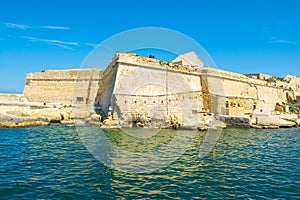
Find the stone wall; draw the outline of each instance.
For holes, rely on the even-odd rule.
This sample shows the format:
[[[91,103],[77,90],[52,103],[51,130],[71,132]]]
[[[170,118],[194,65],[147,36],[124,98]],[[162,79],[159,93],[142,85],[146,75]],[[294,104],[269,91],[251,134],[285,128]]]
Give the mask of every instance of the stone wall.
[[[118,117],[121,123],[145,118],[160,121],[167,121],[170,116],[177,116],[181,124],[188,125],[197,122],[203,113],[214,113],[218,115],[243,116],[252,114],[254,110],[262,110],[269,113],[274,110],[276,105],[285,106],[289,100],[300,100],[300,78],[289,75],[283,79],[260,74],[244,75],[208,67],[196,67],[161,61],[156,59],[143,57],[130,53],[117,53],[108,66],[104,71],[95,69],[73,70],[51,70],[27,75],[27,81],[22,98],[31,102],[54,103],[70,104],[95,105],[103,117],[109,117],[110,111]],[[6,96],[2,98],[21,101],[21,96]]]
[[[26,78],[27,82],[23,92],[25,98],[32,102],[56,103],[71,104],[77,103],[88,104],[93,104],[97,93],[99,89],[99,82],[102,71],[95,69],[76,69],[74,70],[46,70],[46,71],[28,74]]]
[[[96,102],[100,101],[100,105],[104,112],[107,112],[109,102],[113,112],[116,113],[121,123],[125,123],[129,121],[136,121],[147,118],[158,123],[167,121],[169,116],[175,116],[180,119],[181,124],[188,125],[195,121],[203,107],[200,76],[189,72],[164,66],[164,63],[158,63],[155,59],[151,59],[152,63],[143,63],[146,59],[142,60],[139,65],[134,65],[137,61],[134,56],[125,57],[121,54],[114,66],[107,69],[104,74],[111,74],[104,77],[98,94],[99,98],[97,98]],[[111,96],[111,101],[109,100]]]
[[[223,115],[240,116],[251,115],[254,110],[262,110],[269,113],[275,109],[276,104],[286,105],[288,98],[296,99],[297,94],[296,90],[300,88],[298,79],[293,77],[288,81],[265,75],[254,77],[254,75],[248,76],[208,67],[195,67],[165,62],[156,59],[137,56],[131,53],[118,53],[103,74],[100,84],[96,102],[99,103],[104,113],[108,114],[110,106],[112,112],[114,112],[121,122],[132,121],[142,118],[147,118],[159,121],[166,121],[169,115],[174,115],[178,116],[183,124],[193,123],[198,120],[200,113],[207,112]]]
[[[291,75],[287,75],[284,79],[289,83],[289,86],[292,90],[294,95],[294,99],[296,99],[299,103],[300,101],[300,77],[295,76]]]
[[[112,104],[113,91],[115,86],[117,70],[117,63],[116,66],[114,65],[107,68],[103,73],[103,75],[99,83],[99,89],[96,96],[95,103],[97,106],[101,115],[105,117],[109,116],[108,115],[109,108]]]
[[[0,102],[26,102],[27,100],[23,95],[19,94],[0,94]]]
[[[237,116],[250,115],[254,109],[266,110],[270,112],[274,110],[277,103],[283,105],[287,103],[288,97],[295,99],[294,90],[291,90],[290,85],[287,81],[281,80],[276,79],[278,78],[270,79],[271,76],[266,75],[263,77],[268,77],[268,80],[262,80],[259,78],[252,78],[253,74],[249,77],[244,75],[234,73],[222,70],[205,67],[200,73],[206,76],[208,86],[211,98],[210,100],[211,108],[213,112],[218,113]],[[298,82],[296,80],[295,82],[300,83],[299,79]],[[220,97],[225,97],[225,101],[223,98]]]

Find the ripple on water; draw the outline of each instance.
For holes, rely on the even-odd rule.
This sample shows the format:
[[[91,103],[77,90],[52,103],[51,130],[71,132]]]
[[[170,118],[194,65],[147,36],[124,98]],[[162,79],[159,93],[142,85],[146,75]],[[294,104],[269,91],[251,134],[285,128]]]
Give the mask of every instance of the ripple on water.
[[[199,149],[206,133],[197,133],[196,138],[185,154],[169,166],[157,170],[151,173],[139,174],[127,173],[108,168],[96,160],[83,145],[74,127],[62,126],[50,126],[48,127],[35,127],[19,129],[0,129],[0,199],[33,198],[47,199],[52,198],[78,198],[91,199],[124,198],[135,199],[139,198],[160,199],[222,198],[229,199],[238,198],[257,199],[272,199],[276,198],[291,199],[299,198],[300,194],[300,162],[299,158],[300,152],[300,129],[259,130],[251,129],[228,128],[224,130],[212,152],[202,159],[198,158]],[[144,152],[161,145],[150,139],[145,140],[131,141],[130,137],[120,138],[120,133],[116,132],[112,135],[113,142],[117,142],[123,148],[132,151]],[[164,143],[170,138],[164,136]]]

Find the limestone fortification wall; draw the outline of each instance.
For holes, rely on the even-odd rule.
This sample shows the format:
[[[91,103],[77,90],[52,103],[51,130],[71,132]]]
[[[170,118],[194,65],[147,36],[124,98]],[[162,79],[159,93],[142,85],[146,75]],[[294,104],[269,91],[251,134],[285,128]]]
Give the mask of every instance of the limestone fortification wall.
[[[206,78],[206,82],[210,95],[210,109],[214,112],[218,111],[217,113],[232,115],[240,115],[251,114],[254,109],[258,109],[272,111],[274,110],[277,103],[282,105],[287,103],[288,98],[296,99],[295,90],[291,89],[291,83],[284,80],[279,80],[276,78],[271,78],[269,75],[267,80],[258,79],[235,73],[217,69],[206,67],[204,67],[201,71],[202,76]],[[292,79],[300,85],[300,80]]]
[[[99,89],[99,82],[102,71],[95,69],[77,69],[75,70],[46,70],[46,71],[28,74],[26,78],[27,82],[23,92],[24,97],[29,101],[33,102],[56,103],[62,103],[66,104],[81,103],[90,104],[94,102],[97,93]]]
[[[173,115],[185,121],[181,121],[182,125],[187,125],[197,119],[198,112],[203,108],[203,104],[201,88],[200,77],[192,74],[184,74],[177,71],[168,71],[161,67],[159,71],[158,68],[136,66],[132,66],[129,64],[119,64],[114,90],[113,109],[117,112],[120,119],[125,121],[130,120],[135,120],[139,117],[148,117],[154,121],[166,121],[169,115]]]
[[[204,111],[222,114],[240,116],[252,114],[255,109],[273,112],[276,104],[285,105],[289,99],[300,100],[300,78],[290,75],[282,79],[260,74],[244,75],[208,67],[196,67],[161,61],[156,59],[143,57],[130,53],[117,53],[108,66],[104,71],[95,69],[75,70],[49,70],[42,72],[27,75],[27,81],[22,98],[31,102],[56,103],[71,104],[77,103],[90,105],[95,104],[102,108],[101,114],[107,117],[110,110],[117,113],[120,120],[134,119],[138,116],[144,115],[144,117],[156,118],[160,120],[165,119],[168,115],[173,114],[189,120],[196,119],[199,113]],[[20,96],[7,96],[0,95],[0,99],[20,100]]]
[[[300,101],[300,77],[295,76],[291,75],[287,75],[284,79],[290,84],[287,86],[291,87],[292,91],[293,90],[295,97],[298,101],[299,103]]]
[[[152,126],[171,125],[176,128],[178,123],[185,127],[196,127],[200,124],[206,124],[214,118],[209,113],[220,115],[230,115],[221,117],[245,119],[241,124],[251,124],[276,125],[295,125],[294,120],[300,124],[297,114],[287,119],[285,115],[289,110],[289,103],[293,103],[293,99],[300,102],[300,77],[289,75],[283,79],[262,74],[254,74],[244,75],[208,67],[199,66],[181,65],[188,62],[169,63],[152,58],[141,57],[131,53],[117,53],[105,70],[89,69],[57,70],[49,70],[36,73],[28,74],[26,78],[27,82],[22,95],[12,94],[0,94],[0,126],[7,127],[20,127],[28,125],[46,125],[50,122],[75,123],[81,119],[101,125],[100,119],[104,120],[104,124],[132,125],[134,121],[138,125]],[[278,112],[272,112],[275,110],[280,112],[283,120],[288,119],[293,121],[276,122],[272,119],[278,119]]]
[[[187,120],[181,123],[184,124],[191,123],[197,119],[198,112],[203,108],[200,76],[196,74],[196,70],[186,66],[181,67],[177,65],[174,66],[169,63],[159,61],[155,59],[140,57],[130,54],[117,54],[111,63],[103,73],[102,81],[100,83],[99,91],[96,100],[99,104],[103,112],[107,115],[110,107],[114,113],[119,119],[122,122],[137,120],[140,118],[149,118],[153,121],[166,121],[169,115],[175,115],[179,118]]]
[[[0,101],[3,102],[25,102],[28,100],[22,96],[24,95],[18,94],[0,94]]]
[[[103,72],[103,76],[100,81],[99,84],[99,89],[96,96],[95,103],[97,106],[101,106],[101,112],[100,114],[106,118],[109,110],[109,108],[112,104],[113,91],[115,86],[117,69],[117,66],[110,66]]]
[[[258,109],[270,112],[274,110],[276,104],[286,104],[289,97],[296,100],[297,91],[300,87],[299,79],[292,77],[290,81],[284,80],[280,80],[270,76],[265,75],[263,79],[252,76],[248,76],[208,67],[196,67],[165,62],[156,59],[143,57],[130,53],[117,53],[103,74],[96,100],[100,105],[105,113],[109,113],[109,106],[112,112],[116,112],[120,120],[125,120],[132,119],[142,116],[161,120],[172,114],[180,116],[186,119],[197,118],[195,114],[205,111],[223,114],[240,116],[252,114],[255,109]]]

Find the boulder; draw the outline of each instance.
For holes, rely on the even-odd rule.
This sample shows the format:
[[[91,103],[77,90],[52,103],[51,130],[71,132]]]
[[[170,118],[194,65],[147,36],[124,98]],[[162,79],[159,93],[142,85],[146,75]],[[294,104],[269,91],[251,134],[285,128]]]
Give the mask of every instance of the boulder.
[[[284,128],[295,127],[297,125],[296,122],[294,122],[287,120],[283,119],[279,119],[278,124],[278,126]]]
[[[292,127],[296,126],[296,122],[290,120],[282,119],[277,116],[271,116],[269,117],[256,117],[255,120],[251,120],[251,127],[256,128],[260,127],[264,128],[283,127]]]
[[[114,125],[118,125],[118,121],[111,118],[107,118],[109,119],[105,119],[103,122],[104,125],[108,125],[109,126]]]
[[[250,125],[250,117],[242,116],[233,116],[222,115],[219,119],[225,123],[227,125],[238,126],[245,127],[249,127]]]

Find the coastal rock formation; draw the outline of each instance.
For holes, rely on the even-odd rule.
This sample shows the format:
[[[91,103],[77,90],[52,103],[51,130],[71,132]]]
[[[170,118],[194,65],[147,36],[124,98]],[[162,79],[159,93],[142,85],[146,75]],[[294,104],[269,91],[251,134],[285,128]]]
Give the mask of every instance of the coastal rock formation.
[[[250,127],[250,117],[244,116],[228,116],[224,115],[220,117],[220,120],[223,121],[228,125],[233,126]]]
[[[9,128],[17,128],[31,126],[44,126],[49,125],[50,122],[45,118],[39,117],[40,118],[30,117],[23,117],[19,116],[19,113],[11,113],[10,115],[6,115],[0,114],[0,127]]]
[[[85,122],[89,117],[91,122],[100,122],[101,118],[99,114],[98,116],[93,109],[83,109],[81,105],[68,105],[68,106],[61,104],[48,104],[44,105],[43,103],[35,102],[11,102],[8,104],[2,104],[0,101],[0,127],[23,127],[35,125],[48,125],[50,123],[73,124],[79,122]]]

